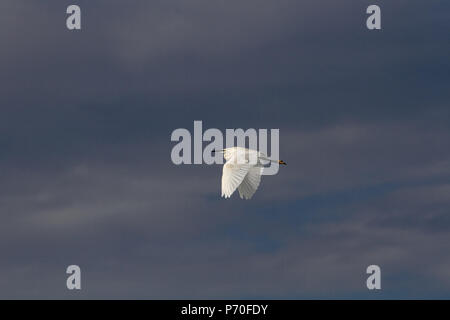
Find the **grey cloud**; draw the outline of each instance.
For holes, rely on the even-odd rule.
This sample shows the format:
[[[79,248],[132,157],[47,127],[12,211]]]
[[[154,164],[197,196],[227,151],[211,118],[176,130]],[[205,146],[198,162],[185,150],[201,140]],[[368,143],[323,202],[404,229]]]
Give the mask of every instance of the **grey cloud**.
[[[65,8],[69,3],[2,1],[0,5],[0,59],[0,213],[0,273],[0,297],[65,298],[244,298],[372,297],[365,287],[365,267],[379,263],[383,271],[383,291],[377,297],[448,297],[448,270],[448,181],[450,174],[448,91],[448,44],[445,24],[448,5],[440,1],[379,2],[383,9],[383,31],[371,34],[364,28],[365,6],[372,3],[293,1],[264,2],[251,0],[238,3],[203,1],[139,1],[98,3],[79,1],[83,11],[83,31],[75,34],[64,29]],[[193,120],[203,120],[204,128],[280,128],[281,158],[289,164],[275,176],[265,177],[253,201],[220,200],[220,166],[174,166],[170,160],[170,133],[179,126],[192,130]],[[65,268],[72,263],[82,266],[84,286],[80,294],[65,290]]]

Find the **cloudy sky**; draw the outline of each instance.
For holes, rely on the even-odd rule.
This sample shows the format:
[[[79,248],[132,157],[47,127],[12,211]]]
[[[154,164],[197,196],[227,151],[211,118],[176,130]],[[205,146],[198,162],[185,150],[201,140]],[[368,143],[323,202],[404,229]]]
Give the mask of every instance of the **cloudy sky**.
[[[0,298],[154,298],[273,298],[450,298],[450,39],[449,35],[450,7],[449,1],[387,0],[246,0],[238,1],[210,0],[50,1],[1,0],[0,11]],[[170,159],[172,130],[179,128],[193,129],[193,120],[202,120],[204,128],[280,128],[280,157],[288,163],[276,176],[264,176],[260,188],[251,201],[220,198],[220,165],[174,165]],[[382,267],[382,291],[373,292],[366,288],[366,268],[373,263]],[[369,31],[366,27],[366,7],[377,3],[382,9],[382,31]],[[82,31],[66,30],[66,7],[75,3],[82,9]],[[66,290],[66,268],[73,263],[82,269],[82,291]]]

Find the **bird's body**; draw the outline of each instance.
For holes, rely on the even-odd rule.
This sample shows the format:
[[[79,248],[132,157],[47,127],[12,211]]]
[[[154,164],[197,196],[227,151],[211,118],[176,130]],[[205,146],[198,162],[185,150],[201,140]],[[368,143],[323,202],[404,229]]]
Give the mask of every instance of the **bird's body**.
[[[223,167],[222,182],[222,197],[229,198],[237,188],[242,199],[250,199],[255,193],[259,186],[264,165],[262,161],[278,162],[280,164],[286,164],[280,160],[270,160],[266,155],[259,151],[240,147],[233,147],[219,151],[223,152],[225,160],[227,160]]]

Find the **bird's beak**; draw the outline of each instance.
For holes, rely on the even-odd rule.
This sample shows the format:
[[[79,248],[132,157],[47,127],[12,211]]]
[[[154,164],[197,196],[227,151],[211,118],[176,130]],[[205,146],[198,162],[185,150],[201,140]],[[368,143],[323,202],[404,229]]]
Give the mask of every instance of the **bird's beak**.
[[[283,160],[279,160],[279,164],[286,165],[287,165]]]

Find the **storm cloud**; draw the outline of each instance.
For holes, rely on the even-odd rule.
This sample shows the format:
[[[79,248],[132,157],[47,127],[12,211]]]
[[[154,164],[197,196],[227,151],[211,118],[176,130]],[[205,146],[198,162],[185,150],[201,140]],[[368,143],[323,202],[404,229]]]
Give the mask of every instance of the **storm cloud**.
[[[441,1],[376,1],[382,9],[382,31],[370,31],[365,28],[366,9],[373,1],[185,1],[75,1],[82,9],[82,31],[70,31],[65,28],[66,7],[74,1],[39,1],[5,0],[0,3],[0,215],[0,298],[447,298],[450,291],[450,200],[450,124],[449,93],[450,75],[448,27],[450,5]],[[179,127],[193,131],[193,120],[202,120],[205,128],[280,128],[280,157],[288,163],[276,176],[264,176],[260,188],[251,201],[220,198],[220,165],[174,165],[170,159],[172,131]],[[366,266],[377,263],[382,269],[382,291],[374,293],[366,290]],[[77,263],[82,269],[82,290],[76,293],[66,289],[66,266]]]

